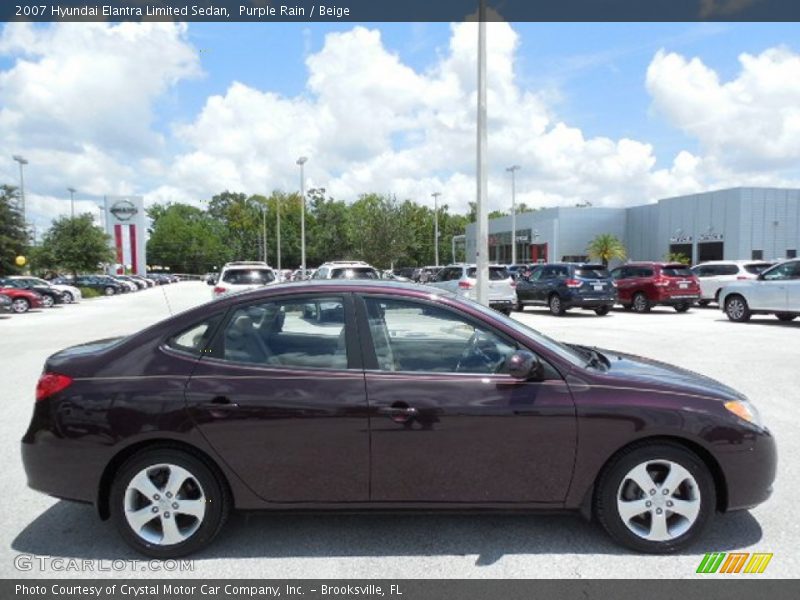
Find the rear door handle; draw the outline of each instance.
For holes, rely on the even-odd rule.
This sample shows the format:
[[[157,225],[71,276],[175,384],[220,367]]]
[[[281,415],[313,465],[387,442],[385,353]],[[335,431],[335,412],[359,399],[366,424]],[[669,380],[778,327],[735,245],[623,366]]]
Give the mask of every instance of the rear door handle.
[[[231,402],[229,398],[223,396],[219,396],[214,398],[210,401],[202,404],[203,407],[212,409],[216,410],[237,408],[239,407],[238,403]]]

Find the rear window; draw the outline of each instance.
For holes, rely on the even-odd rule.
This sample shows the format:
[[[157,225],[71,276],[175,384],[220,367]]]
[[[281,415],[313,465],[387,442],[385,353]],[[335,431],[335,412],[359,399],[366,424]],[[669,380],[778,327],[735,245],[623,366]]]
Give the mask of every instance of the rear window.
[[[578,277],[588,279],[604,279],[610,277],[609,271],[601,265],[593,266],[595,265],[587,265],[580,268],[576,269],[575,274]]]
[[[274,273],[269,269],[231,269],[224,272],[222,281],[228,283],[236,285],[261,284],[272,283],[275,279]]]
[[[688,267],[679,265],[670,265],[662,268],[662,275],[668,277],[690,277],[694,275],[692,271]]]
[[[509,273],[505,267],[489,267],[489,279],[495,281],[506,279],[510,277]],[[477,269],[474,267],[468,269],[467,274],[468,278],[475,278]]]
[[[379,279],[379,275],[374,269],[366,267],[354,267],[352,268],[340,268],[331,270],[331,279]]]
[[[757,275],[759,274],[771,266],[771,263],[751,263],[753,264],[748,264],[743,267],[745,271],[750,274]]]

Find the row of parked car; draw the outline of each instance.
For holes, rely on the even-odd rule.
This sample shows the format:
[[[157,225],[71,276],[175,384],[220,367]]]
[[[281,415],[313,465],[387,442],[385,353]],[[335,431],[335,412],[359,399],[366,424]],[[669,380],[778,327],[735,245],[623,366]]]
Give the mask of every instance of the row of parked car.
[[[150,274],[146,276],[130,275],[90,275],[62,276],[47,279],[26,275],[0,278],[0,312],[25,313],[32,309],[51,308],[60,304],[73,304],[83,299],[81,288],[92,289],[103,295],[108,296],[136,291],[147,288],[179,281],[178,276],[158,274]]]
[[[533,306],[547,307],[553,315],[559,316],[574,308],[594,311],[599,316],[607,315],[615,304],[633,312],[644,313],[659,305],[672,307],[677,312],[687,312],[694,304],[705,305],[715,301],[732,321],[746,321],[754,314],[774,314],[783,321],[790,321],[800,315],[800,260],[788,260],[778,264],[762,261],[713,261],[691,267],[673,262],[630,262],[610,270],[602,264],[569,262],[528,265],[490,265],[489,270],[489,306],[507,314]],[[410,272],[401,269],[382,272],[362,261],[331,261],[305,273],[305,279],[391,279],[401,281],[416,281],[474,299],[477,293],[476,264],[460,263],[439,267],[423,267]],[[210,276],[207,281],[213,288],[212,297],[216,298],[234,291],[240,291],[284,280],[304,279],[301,273],[281,278],[264,262],[234,262],[225,265],[219,275]]]

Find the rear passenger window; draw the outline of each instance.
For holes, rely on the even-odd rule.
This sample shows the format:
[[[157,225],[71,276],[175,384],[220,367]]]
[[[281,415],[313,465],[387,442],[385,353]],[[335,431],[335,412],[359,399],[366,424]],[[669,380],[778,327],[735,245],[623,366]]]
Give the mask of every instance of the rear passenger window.
[[[332,369],[347,369],[346,335],[343,298],[339,297],[324,297],[322,298],[286,300],[246,305],[235,309],[222,334],[222,358],[227,361],[275,367]]]

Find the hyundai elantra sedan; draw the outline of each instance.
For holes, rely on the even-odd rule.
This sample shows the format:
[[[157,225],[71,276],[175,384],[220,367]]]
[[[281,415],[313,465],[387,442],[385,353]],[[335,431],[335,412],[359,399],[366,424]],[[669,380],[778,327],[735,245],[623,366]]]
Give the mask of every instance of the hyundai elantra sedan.
[[[31,488],[60,498],[93,504],[101,519],[111,519],[123,538],[141,553],[162,559],[193,553],[213,540],[232,510],[472,509],[530,511],[573,510],[599,522],[615,541],[640,552],[668,553],[694,542],[717,513],[750,508],[768,499],[776,469],[776,447],[754,406],[741,393],[704,376],[669,365],[614,351],[559,343],[499,313],[436,288],[377,281],[309,281],[271,286],[204,304],[128,337],[98,341],[63,350],[48,358],[37,387],[33,418],[22,442],[23,461]]]

